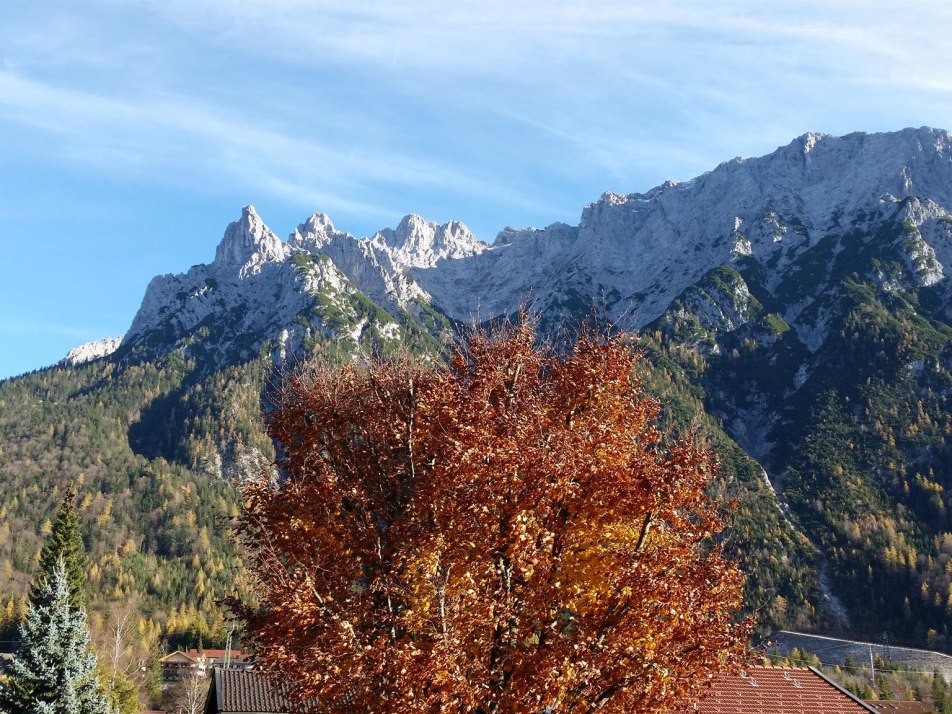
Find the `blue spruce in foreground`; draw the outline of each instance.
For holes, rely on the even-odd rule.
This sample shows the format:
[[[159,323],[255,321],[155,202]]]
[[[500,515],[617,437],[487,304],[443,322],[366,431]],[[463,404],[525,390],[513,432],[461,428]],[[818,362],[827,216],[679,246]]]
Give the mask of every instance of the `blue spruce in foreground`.
[[[93,675],[97,659],[86,649],[89,638],[84,610],[71,608],[65,564],[60,560],[37,598],[31,604],[27,619],[20,629],[21,643],[14,660],[13,673],[6,682],[0,682],[0,710],[14,714],[110,714],[110,708],[99,689],[98,679]]]

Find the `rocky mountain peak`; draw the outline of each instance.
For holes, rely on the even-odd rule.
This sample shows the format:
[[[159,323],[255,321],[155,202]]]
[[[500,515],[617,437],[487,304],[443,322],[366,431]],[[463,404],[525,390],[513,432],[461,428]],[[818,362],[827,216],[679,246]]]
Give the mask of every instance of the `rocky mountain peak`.
[[[393,313],[427,301],[454,320],[468,321],[478,308],[484,316],[504,314],[528,299],[557,316],[591,308],[592,295],[603,301],[606,315],[624,328],[640,328],[661,316],[677,297],[717,267],[756,264],[762,268],[764,285],[779,291],[776,308],[811,350],[825,338],[825,322],[805,309],[814,296],[832,288],[836,255],[846,249],[856,252],[859,230],[867,241],[881,228],[893,237],[881,262],[900,262],[915,284],[928,286],[942,282],[952,262],[952,224],[946,213],[952,206],[952,140],[946,131],[923,128],[884,134],[852,134],[840,137],[809,132],[763,157],[730,160],[684,183],[672,180],[642,193],[606,193],[583,209],[578,226],[555,223],[544,229],[504,229],[490,248],[456,220],[439,224],[413,214],[367,238],[339,231],[325,213],[315,213],[297,227],[286,244],[270,231],[251,205],[226,230],[212,265],[197,268],[186,289],[167,276],[158,280],[165,288],[150,290],[130,333],[135,334],[179,313],[179,295],[222,300],[237,277],[241,290],[267,290],[266,281],[242,280],[282,268],[287,281],[302,270],[301,256],[290,266],[293,254],[313,253],[328,261],[360,292]],[[882,281],[899,284],[895,276],[883,274]],[[807,274],[820,282],[805,286]]]
[[[400,222],[393,232],[394,241],[397,248],[422,239],[428,234],[432,237],[436,224],[428,222],[420,216],[416,214],[407,214]]]
[[[825,134],[814,132],[809,132],[797,138],[794,143],[799,143],[802,148],[802,151],[804,155],[808,154],[822,141],[826,138]]]
[[[303,223],[298,226],[289,238],[289,243],[295,248],[312,251],[317,251],[328,245],[335,236],[341,235],[334,225],[331,219],[327,214],[319,212],[313,214]]]
[[[486,244],[478,240],[462,222],[451,221],[441,225],[434,222],[428,222],[418,215],[411,214],[404,217],[395,229],[385,229],[377,233],[372,240],[386,247],[391,254],[395,265],[402,268],[427,268],[435,266],[440,260],[464,258],[480,253],[488,248]]]
[[[230,267],[241,267],[240,273],[258,272],[262,263],[282,260],[288,254],[288,246],[264,224],[253,206],[247,205],[242,210],[242,217],[228,226],[217,248],[213,266],[220,269],[226,269]]]

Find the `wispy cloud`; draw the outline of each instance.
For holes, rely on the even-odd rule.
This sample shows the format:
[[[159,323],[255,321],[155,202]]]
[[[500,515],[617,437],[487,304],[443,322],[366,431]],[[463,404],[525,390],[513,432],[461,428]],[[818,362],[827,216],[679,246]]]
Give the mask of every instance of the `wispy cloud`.
[[[206,174],[227,175],[251,187],[320,202],[315,207],[381,215],[388,212],[379,205],[357,199],[373,186],[409,186],[418,188],[451,186],[458,192],[501,201],[505,198],[492,179],[475,177],[431,157],[392,152],[383,147],[350,145],[343,148],[316,140],[313,135],[337,135],[350,129],[351,120],[347,113],[286,132],[259,126],[237,117],[226,116],[221,107],[206,107],[194,98],[166,94],[158,97],[118,98],[61,87],[25,78],[9,71],[0,71],[0,117],[46,131],[62,140],[62,145],[48,145],[48,151],[98,168],[135,173],[163,171],[175,174],[188,165]],[[531,200],[516,196],[509,199],[516,202]]]
[[[763,64],[764,54],[775,58],[792,49],[883,60],[924,60],[922,69],[938,71],[936,51],[947,57],[950,52],[939,29],[952,20],[950,9],[928,0],[912,0],[899,12],[893,2],[797,2],[780,5],[755,2],[711,3],[706,0],[667,2],[630,2],[623,0],[601,2],[530,0],[516,4],[503,0],[452,3],[436,2],[250,2],[227,0],[147,0],[139,4],[150,13],[214,43],[242,44],[241,50],[307,65],[334,61],[346,66],[365,64],[378,69],[389,66],[440,73],[489,75],[510,74],[530,66],[559,68],[643,57],[641,46],[663,47],[673,54],[702,46],[715,66],[722,58],[719,48],[740,43],[758,49],[750,64]],[[556,72],[532,79],[557,81]]]
[[[932,29],[950,21],[950,11],[920,0],[900,14],[885,3],[803,2],[789,4],[682,2],[541,2],[341,2],[221,0],[113,0],[83,14],[51,2],[41,23],[26,14],[7,19],[11,41],[1,52],[0,113],[9,122],[20,122],[61,137],[61,155],[109,170],[183,175],[183,165],[203,177],[224,172],[243,186],[320,199],[329,210],[390,212],[385,196],[396,193],[447,191],[505,205],[546,206],[539,188],[547,181],[533,172],[598,174],[633,180],[632,164],[681,158],[692,170],[713,153],[688,147],[701,130],[714,153],[744,135],[753,147],[751,123],[784,134],[835,127],[838,116],[867,113],[875,87],[913,88],[934,96],[949,93],[945,73],[952,51]],[[496,173],[510,154],[528,163],[525,186],[496,186]]]

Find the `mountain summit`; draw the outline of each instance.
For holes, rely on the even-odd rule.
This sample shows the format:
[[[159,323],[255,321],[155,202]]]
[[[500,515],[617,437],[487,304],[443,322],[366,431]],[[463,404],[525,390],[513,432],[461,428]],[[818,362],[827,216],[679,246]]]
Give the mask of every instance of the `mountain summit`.
[[[627,327],[641,327],[657,318],[682,291],[715,267],[748,255],[762,264],[776,283],[796,265],[799,258],[828,232],[849,230],[852,221],[884,218],[900,210],[903,199],[914,197],[930,207],[952,205],[952,142],[947,131],[920,129],[880,135],[854,134],[840,138],[809,133],[765,157],[729,161],[686,183],[669,182],[643,194],[606,194],[583,210],[578,228],[556,224],[544,230],[506,230],[491,249],[461,264],[414,272],[413,276],[453,318],[464,319],[477,303],[485,315],[511,311],[513,305],[530,298],[544,311],[560,316],[591,307],[593,299],[607,311],[609,317]],[[920,244],[905,260],[930,273],[928,249]],[[940,264],[952,259],[943,241],[936,236]]]
[[[245,275],[259,271],[262,263],[279,261],[285,258],[290,252],[287,247],[263,222],[252,205],[243,207],[241,218],[228,226],[222,239],[216,250],[216,255],[213,265],[224,271],[233,266],[241,266],[240,274]]]
[[[480,241],[459,221],[438,225],[409,214],[396,226],[359,239],[336,229],[327,214],[315,213],[282,242],[263,222],[251,205],[226,229],[213,263],[180,275],[155,278],[125,340],[132,345],[157,330],[176,339],[222,310],[232,310],[231,319],[219,313],[214,320],[234,320],[239,310],[244,337],[257,344],[286,332],[299,343],[305,330],[297,316],[321,290],[358,292],[383,308],[398,323],[404,311],[416,316],[424,303],[459,322],[511,313],[521,304],[532,303],[550,325],[597,308],[621,327],[640,328],[661,317],[679,296],[717,267],[756,263],[764,274],[759,278],[781,301],[779,312],[807,347],[815,350],[826,334],[829,271],[814,265],[858,246],[887,224],[906,224],[911,230],[892,237],[888,252],[902,270],[878,279],[925,287],[941,281],[952,258],[947,207],[952,207],[952,140],[946,131],[924,128],[885,134],[853,134],[842,137],[808,133],[763,158],[731,160],[688,182],[670,181],[643,194],[606,194],[583,209],[578,227],[557,223],[543,229],[505,229],[490,246]],[[308,280],[301,274],[301,259],[308,256],[328,261]],[[705,320],[734,324],[739,315],[721,316],[722,305],[707,308]],[[829,236],[838,236],[823,260],[816,248]],[[255,279],[266,272],[274,281]],[[285,305],[275,309],[280,295]]]

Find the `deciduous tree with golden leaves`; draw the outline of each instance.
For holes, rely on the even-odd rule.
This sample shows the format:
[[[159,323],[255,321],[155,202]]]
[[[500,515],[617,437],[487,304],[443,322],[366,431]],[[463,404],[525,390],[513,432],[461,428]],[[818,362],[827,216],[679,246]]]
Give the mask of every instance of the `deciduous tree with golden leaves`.
[[[538,347],[534,323],[527,321],[468,337],[446,366],[408,358],[364,365],[311,365],[286,377],[268,426],[281,447],[281,478],[246,483],[246,509],[237,528],[258,584],[260,602],[254,609],[236,606],[264,666],[290,680],[299,700],[319,701],[324,712],[470,712],[475,714],[557,712],[664,712],[691,699],[711,674],[731,666],[743,652],[749,626],[737,618],[744,579],[715,542],[725,523],[704,492],[716,470],[712,456],[692,441],[667,443],[653,425],[660,404],[642,392],[632,373],[639,356],[617,340],[584,333],[569,354]]]

